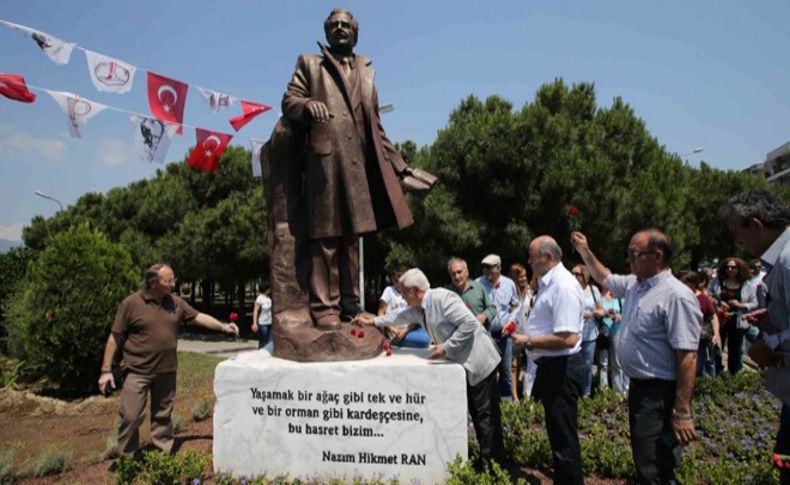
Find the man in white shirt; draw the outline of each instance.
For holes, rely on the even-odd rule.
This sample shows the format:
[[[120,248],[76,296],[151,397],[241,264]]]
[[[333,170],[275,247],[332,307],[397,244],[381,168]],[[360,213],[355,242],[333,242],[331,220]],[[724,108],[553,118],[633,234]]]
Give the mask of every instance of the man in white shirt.
[[[552,450],[554,465],[554,482],[566,484],[583,484],[583,476],[578,431],[578,400],[582,388],[583,365],[580,353],[583,322],[583,298],[581,286],[562,263],[562,250],[553,238],[546,236],[539,236],[532,241],[529,247],[529,263],[535,275],[539,280],[537,295],[526,325],[525,334],[513,334],[513,340],[515,345],[526,347],[529,359],[537,363],[537,372],[532,393],[544,406],[547,432]]]

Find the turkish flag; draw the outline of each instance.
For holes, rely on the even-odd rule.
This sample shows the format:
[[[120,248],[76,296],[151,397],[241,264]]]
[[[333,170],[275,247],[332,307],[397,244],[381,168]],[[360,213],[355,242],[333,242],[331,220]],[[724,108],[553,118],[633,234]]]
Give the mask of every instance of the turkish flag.
[[[260,114],[265,112],[271,109],[271,106],[254,103],[248,101],[242,100],[241,103],[243,114],[230,119],[229,121],[235,131],[238,131],[255,117]]]
[[[178,124],[178,134],[183,133],[183,116],[188,89],[188,84],[162,76],[149,71],[148,74],[148,97],[150,110],[154,116],[160,120]]]
[[[233,135],[197,128],[196,131],[197,144],[188,157],[187,164],[191,167],[205,172],[219,170],[219,159],[221,155],[227,147]]]
[[[31,103],[35,100],[36,96],[35,94],[28,91],[23,76],[12,74],[0,73],[0,94],[10,99],[26,103]]]

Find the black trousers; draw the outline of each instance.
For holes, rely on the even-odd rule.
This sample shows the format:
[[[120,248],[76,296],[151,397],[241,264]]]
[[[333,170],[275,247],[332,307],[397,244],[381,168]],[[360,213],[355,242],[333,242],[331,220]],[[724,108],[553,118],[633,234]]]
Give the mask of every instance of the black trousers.
[[[583,373],[583,361],[580,352],[569,356],[542,357],[536,360],[537,370],[533,390],[533,396],[542,403],[545,413],[546,428],[553,456],[554,480],[555,484],[582,484],[584,480],[578,434],[578,399],[581,393]]]
[[[672,425],[672,410],[674,405],[676,382],[657,379],[631,379],[629,390],[629,416],[632,452],[637,474],[638,484],[677,484],[673,470],[680,465],[680,446],[675,437]]]
[[[500,407],[500,395],[498,385],[498,374],[496,368],[492,373],[481,382],[471,387],[467,381],[467,403],[469,412],[471,416],[476,435],[480,448],[480,465],[488,465],[492,460],[501,465],[505,465],[505,460]]]

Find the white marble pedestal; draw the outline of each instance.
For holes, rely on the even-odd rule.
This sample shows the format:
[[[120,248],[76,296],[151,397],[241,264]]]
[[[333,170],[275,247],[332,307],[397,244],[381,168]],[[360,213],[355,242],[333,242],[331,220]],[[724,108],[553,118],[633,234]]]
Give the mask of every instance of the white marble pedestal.
[[[274,476],[344,478],[349,482],[356,477],[397,477],[401,483],[443,483],[448,475],[446,465],[458,456],[467,460],[467,418],[465,372],[461,366],[447,361],[426,361],[427,349],[396,349],[392,355],[361,361],[315,363],[300,363],[274,358],[266,350],[248,352],[219,364],[215,371],[214,388],[217,399],[214,414],[213,458],[215,473],[230,472],[234,477]]]

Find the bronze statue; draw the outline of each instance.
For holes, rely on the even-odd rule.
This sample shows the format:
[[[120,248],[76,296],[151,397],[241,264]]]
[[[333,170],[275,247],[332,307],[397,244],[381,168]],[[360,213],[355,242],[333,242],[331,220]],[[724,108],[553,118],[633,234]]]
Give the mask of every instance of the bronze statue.
[[[422,170],[409,168],[385,134],[380,119],[371,61],[353,52],[358,36],[358,23],[348,10],[334,9],[324,23],[324,29],[329,47],[319,44],[322,55],[301,54],[282,102],[283,115],[261,154],[270,214],[269,237],[271,255],[274,338],[274,356],[302,361],[346,360],[368,358],[379,354],[382,335],[374,328],[361,331],[347,324],[360,310],[358,283],[358,239],[360,235],[392,227],[405,228],[414,222],[401,187],[425,194],[437,180]]]

